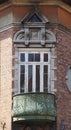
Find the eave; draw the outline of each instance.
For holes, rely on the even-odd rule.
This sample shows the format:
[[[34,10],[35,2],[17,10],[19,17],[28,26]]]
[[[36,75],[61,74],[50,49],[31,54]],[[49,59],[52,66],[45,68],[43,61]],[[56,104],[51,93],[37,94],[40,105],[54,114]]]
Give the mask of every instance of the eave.
[[[53,6],[58,6],[66,10],[66,11],[68,11],[69,13],[71,13],[71,0],[49,0],[47,1],[47,0],[44,0],[45,1],[41,0],[41,2],[39,2],[40,5],[53,5]],[[24,0],[24,1],[23,0],[0,0],[0,11],[10,6],[14,5],[17,6],[20,5],[20,6],[25,6],[25,5],[32,5],[32,4],[35,4],[33,2],[30,2],[31,0]],[[33,0],[32,0],[33,1]]]
[[[70,6],[71,6],[71,0],[60,0],[63,2]],[[2,4],[10,0],[0,0],[0,4]]]
[[[41,0],[44,2],[40,2],[39,5],[40,9],[39,7],[40,10],[43,9],[43,13],[47,18],[49,17],[50,22],[58,25],[61,25],[66,28],[70,30],[71,30],[71,22],[70,24],[71,18],[71,6],[70,6],[66,4],[60,0],[61,1],[55,0],[47,0],[49,1],[45,0]],[[35,4],[27,1],[31,1],[29,0],[23,0],[25,1],[21,0],[10,0],[6,2],[0,5],[0,17],[3,17],[10,12],[13,14],[11,15],[16,14],[18,17],[18,12],[20,8],[22,14],[20,15],[23,16],[24,16],[24,12],[22,11],[26,8],[27,9],[26,14],[28,10],[32,8],[28,8],[31,7]],[[48,11],[46,12],[51,12],[52,15],[52,11],[55,10],[54,13],[55,15],[56,13],[56,20],[55,20],[51,18],[50,17],[48,13],[47,16],[44,10],[44,8],[47,8],[46,10]],[[53,10],[49,11],[51,7],[51,9]],[[64,19],[63,17],[64,15]],[[2,26],[1,27],[2,29]]]

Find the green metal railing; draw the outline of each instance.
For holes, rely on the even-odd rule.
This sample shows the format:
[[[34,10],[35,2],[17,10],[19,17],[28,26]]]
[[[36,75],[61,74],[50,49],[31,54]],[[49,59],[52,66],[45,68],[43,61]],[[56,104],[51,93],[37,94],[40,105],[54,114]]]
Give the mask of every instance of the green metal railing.
[[[29,120],[27,121],[36,120],[53,120],[54,122],[56,114],[55,109],[55,98],[53,94],[41,93],[28,93],[26,94],[20,94],[13,97],[13,113],[12,113],[14,121],[15,120],[22,120],[26,121]]]

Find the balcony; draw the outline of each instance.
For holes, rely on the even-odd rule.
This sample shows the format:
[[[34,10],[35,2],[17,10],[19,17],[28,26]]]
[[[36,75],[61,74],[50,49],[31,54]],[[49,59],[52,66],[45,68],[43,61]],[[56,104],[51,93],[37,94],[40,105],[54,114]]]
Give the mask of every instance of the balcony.
[[[29,122],[33,121],[34,123],[34,121],[38,122],[41,121],[39,122],[50,121],[55,121],[55,115],[56,117],[55,110],[54,96],[53,94],[41,93],[28,93],[26,94],[20,94],[13,97],[13,111],[12,116],[13,114],[13,119],[14,123],[16,121],[21,121],[25,122],[29,121]]]

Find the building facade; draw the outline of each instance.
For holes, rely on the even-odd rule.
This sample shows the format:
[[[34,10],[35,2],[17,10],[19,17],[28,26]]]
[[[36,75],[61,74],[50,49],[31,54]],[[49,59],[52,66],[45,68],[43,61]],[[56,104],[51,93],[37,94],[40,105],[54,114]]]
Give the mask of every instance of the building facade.
[[[71,130],[71,7],[63,1],[53,0],[49,1],[43,0],[23,0],[12,0],[1,2],[0,9],[0,130],[57,130]]]

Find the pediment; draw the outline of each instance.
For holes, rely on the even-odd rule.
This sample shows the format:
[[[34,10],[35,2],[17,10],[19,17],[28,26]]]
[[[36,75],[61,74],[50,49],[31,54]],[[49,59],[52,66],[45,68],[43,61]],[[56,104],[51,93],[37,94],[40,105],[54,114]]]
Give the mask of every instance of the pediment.
[[[17,32],[14,36],[14,39],[13,40],[15,44],[17,44],[21,45],[22,44],[26,46],[28,45],[32,45],[33,46],[34,45],[39,46],[37,45],[44,46],[47,44],[51,44],[56,43],[56,38],[53,32],[49,31],[50,30],[45,30],[45,34],[44,32],[43,34],[44,30],[42,30],[42,34],[40,29],[30,30],[31,31],[28,30],[26,34],[26,29],[23,30],[21,30]]]
[[[52,31],[47,30],[45,25],[46,25],[47,22],[48,24],[48,20],[36,7],[35,9],[30,11],[24,18],[22,21],[21,21],[24,26],[24,29],[17,32],[14,37],[14,40],[13,40],[15,44],[20,46],[21,45],[25,47],[25,46],[34,47],[39,47],[46,46],[47,48],[48,44],[51,44],[56,43],[56,38]]]
[[[36,8],[32,10],[22,19],[24,20],[20,21],[23,23],[21,24],[28,23],[47,23],[48,21],[48,19]]]

